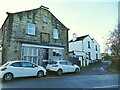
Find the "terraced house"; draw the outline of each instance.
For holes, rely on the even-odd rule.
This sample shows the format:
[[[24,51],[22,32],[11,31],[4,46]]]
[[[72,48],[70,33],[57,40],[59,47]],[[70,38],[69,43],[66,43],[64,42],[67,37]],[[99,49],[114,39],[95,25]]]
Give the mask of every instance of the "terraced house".
[[[41,7],[35,9],[19,12],[13,13],[9,13],[7,12],[8,15],[0,31],[1,34],[2,32],[2,37],[1,35],[0,39],[2,42],[2,63],[5,63],[6,61],[13,60],[25,60],[33,62],[39,65],[40,65],[44,64],[42,63],[49,60],[64,59],[68,59],[68,33],[69,29],[58,20],[49,10],[49,8],[43,6],[39,6]]]

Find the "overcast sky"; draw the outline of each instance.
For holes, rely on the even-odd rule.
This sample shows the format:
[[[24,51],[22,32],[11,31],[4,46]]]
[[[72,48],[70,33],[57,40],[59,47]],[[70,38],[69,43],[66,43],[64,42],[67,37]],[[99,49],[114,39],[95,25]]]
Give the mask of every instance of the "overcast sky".
[[[11,13],[28,10],[40,7],[42,5],[43,5],[49,8],[50,12],[54,14],[64,25],[70,29],[69,32],[69,40],[72,39],[72,34],[75,33],[76,33],[78,37],[89,34],[92,37],[90,38],[95,38],[96,41],[100,44],[101,48],[101,52],[105,51],[104,50],[104,45],[106,38],[109,33],[109,31],[111,31],[117,26],[118,20],[118,0],[63,0],[65,1],[61,0],[0,0],[0,27],[1,27],[4,21],[7,16],[6,12],[11,12]]]

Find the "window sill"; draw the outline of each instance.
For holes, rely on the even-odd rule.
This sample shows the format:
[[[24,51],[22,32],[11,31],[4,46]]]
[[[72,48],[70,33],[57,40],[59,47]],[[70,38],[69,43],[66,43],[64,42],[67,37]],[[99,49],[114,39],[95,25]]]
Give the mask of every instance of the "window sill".
[[[35,36],[37,35],[25,34],[31,36]]]

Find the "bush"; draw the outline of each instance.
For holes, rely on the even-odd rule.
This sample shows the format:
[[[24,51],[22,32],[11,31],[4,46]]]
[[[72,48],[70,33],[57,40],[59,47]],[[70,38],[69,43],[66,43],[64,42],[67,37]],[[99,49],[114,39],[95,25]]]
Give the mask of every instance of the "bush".
[[[111,71],[120,73],[120,59],[119,58],[114,56],[115,57],[112,57],[111,61],[111,65],[110,69]]]

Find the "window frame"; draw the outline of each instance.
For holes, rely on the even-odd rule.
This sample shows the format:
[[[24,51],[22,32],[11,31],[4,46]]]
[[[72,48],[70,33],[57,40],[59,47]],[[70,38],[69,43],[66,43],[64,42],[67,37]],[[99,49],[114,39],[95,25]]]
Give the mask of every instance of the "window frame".
[[[73,63],[69,61],[67,61],[67,65],[73,65]]]
[[[48,24],[48,19],[47,15],[43,15],[43,23]]]
[[[63,61],[59,62],[60,65],[68,65],[67,62]]]
[[[88,41],[88,48],[91,48],[90,43],[90,41]]]
[[[38,64],[38,48],[30,47],[22,47],[23,49],[22,56],[22,60],[29,61],[33,63]],[[31,51],[32,52],[30,56],[29,54],[29,51]],[[37,60],[36,63],[33,61]],[[36,52],[36,54],[33,53]],[[30,50],[30,49],[31,49],[32,50]]]
[[[88,59],[91,60],[91,52],[88,52]]]
[[[21,65],[22,67],[27,68],[33,68],[34,64],[27,62],[22,62]],[[26,65],[26,66],[23,65],[27,64]]]
[[[58,40],[59,38],[58,29],[53,29],[53,39]]]
[[[36,25],[33,23],[28,22],[27,27],[27,33],[28,35],[32,35],[35,36],[36,34]]]
[[[13,62],[15,63],[13,63],[9,66],[18,67],[22,67],[21,62]],[[19,63],[19,66],[15,66],[15,64],[18,64]]]
[[[96,54],[96,59],[98,59],[98,54]]]
[[[95,47],[96,51],[98,51],[98,48],[96,44]]]

